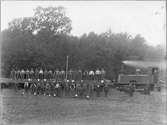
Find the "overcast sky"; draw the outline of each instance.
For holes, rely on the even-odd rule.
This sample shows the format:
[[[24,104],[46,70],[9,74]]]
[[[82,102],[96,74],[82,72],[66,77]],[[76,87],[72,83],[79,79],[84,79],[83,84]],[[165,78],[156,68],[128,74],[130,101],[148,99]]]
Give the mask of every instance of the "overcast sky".
[[[28,17],[33,16],[33,10],[38,6],[46,7],[51,6],[58,6],[60,5],[66,7],[67,16],[69,16],[72,21],[72,26],[73,28],[71,34],[79,36],[84,33],[88,33],[92,31],[99,34],[108,30],[111,29],[111,31],[115,33],[126,32],[133,36],[137,34],[141,34],[146,40],[148,44],[154,46],[160,44],[165,46],[166,40],[165,42],[166,30],[166,14],[165,1],[124,1],[126,2],[118,1],[104,1],[106,2],[98,1],[54,1],[29,1],[25,2],[21,1],[1,1],[1,30],[2,30],[8,27],[8,22],[15,18],[22,17]]]

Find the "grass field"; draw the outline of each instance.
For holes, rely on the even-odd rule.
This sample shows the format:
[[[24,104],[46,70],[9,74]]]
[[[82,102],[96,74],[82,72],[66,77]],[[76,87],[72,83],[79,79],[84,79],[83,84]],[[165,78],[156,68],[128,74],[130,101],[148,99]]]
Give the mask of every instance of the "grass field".
[[[129,97],[127,94],[115,90],[111,90],[109,97],[102,97],[96,98],[89,100],[84,99],[66,98],[51,97],[45,96],[21,95],[20,92],[16,93],[12,90],[5,89],[1,91],[1,95],[3,98],[3,119],[2,124],[23,125],[37,125],[41,124],[48,125],[104,125],[166,125],[166,114],[165,110],[166,104],[162,98],[162,95],[158,92],[152,92],[150,96],[148,95],[143,95],[139,93],[135,93],[133,97]]]

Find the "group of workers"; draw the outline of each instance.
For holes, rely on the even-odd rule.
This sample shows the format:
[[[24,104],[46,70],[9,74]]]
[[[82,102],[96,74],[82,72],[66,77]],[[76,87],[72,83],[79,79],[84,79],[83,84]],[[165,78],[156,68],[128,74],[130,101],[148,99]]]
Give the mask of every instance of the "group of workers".
[[[95,96],[95,94],[98,98],[103,92],[105,96],[108,96],[109,90],[109,83],[104,79],[106,73],[104,69],[90,70],[84,70],[84,71],[80,69],[78,70],[71,70],[71,69],[67,71],[63,70],[59,70],[57,69],[53,71],[54,70],[46,70],[48,69],[43,70],[42,68],[33,70],[33,68],[30,69],[32,70],[23,70],[25,69],[19,70],[14,70],[13,68],[10,74],[11,79],[16,80],[22,81],[24,84],[24,93],[30,93],[34,95],[39,95],[58,96],[62,96],[79,97],[83,97],[90,98]],[[135,87],[135,83],[130,81],[129,86],[128,88],[127,86],[127,91],[131,97],[133,95]]]
[[[81,70],[71,70],[71,69],[67,72],[63,70],[59,70],[57,69],[54,71],[45,69],[44,72],[41,67],[38,71],[38,69],[32,70],[34,69],[28,70],[29,69],[25,70],[24,69],[20,70],[15,71],[13,68],[10,75],[11,79],[18,80],[24,80],[24,93],[31,93],[34,95],[39,95],[58,96],[62,96],[79,97],[83,97],[90,98],[94,96],[98,96],[99,97],[103,92],[105,96],[107,96],[109,91],[109,87],[107,83],[104,78],[105,76],[105,70],[103,69],[98,69],[94,71],[92,70],[88,71],[88,70],[83,71]]]
[[[38,79],[37,81],[29,82],[26,81],[24,85],[24,89],[26,93],[30,93],[34,95],[54,96],[63,97],[77,97],[90,98],[95,96],[99,97],[103,92],[105,96],[107,96],[109,91],[109,87],[108,84],[105,83],[104,80],[99,81],[101,82],[93,81],[85,81],[83,80],[79,81],[71,80],[73,81],[66,80],[68,81],[60,81],[56,82],[55,80],[49,80],[43,79],[45,80],[40,80]]]
[[[20,70],[16,70],[12,69],[10,74],[10,78],[15,80],[36,79],[41,79],[39,80],[46,79],[54,79],[60,81],[61,81],[65,79],[82,80],[98,80],[98,81],[102,79],[104,79],[105,75],[105,70],[103,69],[98,69],[95,71],[91,70],[89,71],[87,70],[83,71],[79,69],[80,70],[71,70],[71,69],[68,71],[63,70],[59,70],[57,69],[53,71],[54,70],[46,70],[48,69],[43,70],[42,68],[38,69],[36,67],[35,72],[32,67],[31,70],[27,69],[27,70],[22,69]]]

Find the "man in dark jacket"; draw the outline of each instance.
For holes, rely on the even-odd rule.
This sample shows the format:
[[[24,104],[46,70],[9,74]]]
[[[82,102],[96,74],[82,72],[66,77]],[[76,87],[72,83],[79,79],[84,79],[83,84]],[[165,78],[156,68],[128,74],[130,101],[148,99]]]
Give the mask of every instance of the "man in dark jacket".
[[[106,98],[108,96],[109,88],[108,83],[105,83],[104,86],[104,92]]]

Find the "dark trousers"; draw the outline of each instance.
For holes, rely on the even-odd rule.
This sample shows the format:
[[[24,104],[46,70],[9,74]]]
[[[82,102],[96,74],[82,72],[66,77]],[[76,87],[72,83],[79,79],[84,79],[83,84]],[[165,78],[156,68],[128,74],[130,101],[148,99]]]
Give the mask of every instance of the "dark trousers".
[[[43,79],[43,74],[40,73],[39,75],[39,79]]]

